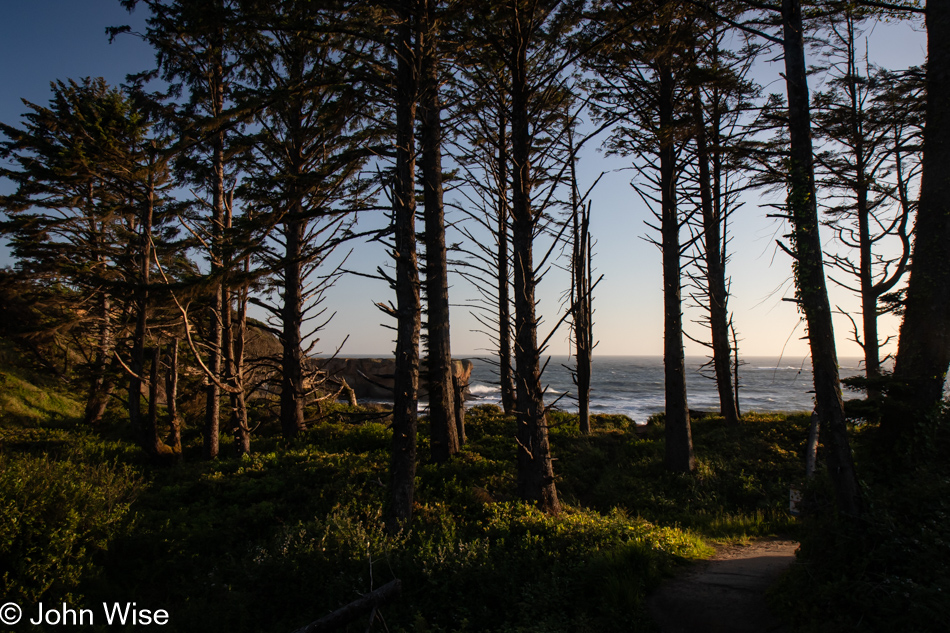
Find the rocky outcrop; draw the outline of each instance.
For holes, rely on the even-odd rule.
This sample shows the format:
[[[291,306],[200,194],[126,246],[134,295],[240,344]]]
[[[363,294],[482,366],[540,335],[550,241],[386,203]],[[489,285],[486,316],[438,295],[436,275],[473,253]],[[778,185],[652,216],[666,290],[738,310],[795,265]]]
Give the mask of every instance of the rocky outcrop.
[[[342,377],[353,390],[359,400],[387,400],[392,398],[395,368],[395,359],[367,358],[332,358],[328,359],[310,359],[321,375],[325,375],[331,389],[335,386],[339,386]],[[474,364],[469,360],[453,360],[453,373],[464,386],[469,383]],[[420,399],[425,399],[428,395],[423,382],[420,386]]]

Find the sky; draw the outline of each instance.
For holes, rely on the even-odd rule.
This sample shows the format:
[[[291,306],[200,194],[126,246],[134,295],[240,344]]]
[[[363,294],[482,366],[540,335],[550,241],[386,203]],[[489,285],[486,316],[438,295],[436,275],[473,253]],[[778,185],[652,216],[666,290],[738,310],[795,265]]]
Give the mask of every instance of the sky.
[[[154,53],[134,36],[123,35],[110,45],[104,28],[127,23],[141,29],[146,15],[143,7],[129,15],[116,0],[0,0],[0,121],[16,125],[25,109],[21,98],[44,106],[50,100],[50,81],[100,76],[116,86],[129,74],[154,67]],[[632,175],[624,158],[607,158],[593,147],[582,154],[578,170],[582,189],[606,172],[593,193],[591,232],[596,241],[594,267],[604,277],[594,296],[596,355],[661,355],[663,344],[662,280],[659,250],[648,242],[650,213],[630,187]],[[773,195],[747,195],[732,224],[731,260],[727,266],[731,281],[731,303],[742,356],[784,356],[792,361],[808,356],[804,326],[794,304],[782,298],[793,298],[790,258],[776,247],[775,241],[788,231],[777,220],[766,218],[767,204],[779,201]],[[340,355],[386,355],[392,353],[394,332],[386,327],[387,319],[374,305],[393,300],[393,293],[383,282],[347,276],[328,292],[325,305],[335,316],[320,334],[314,353],[332,353],[342,346]],[[869,36],[871,61],[895,69],[923,63],[927,39],[919,24],[894,22],[877,25]],[[461,276],[453,275],[451,282],[453,353],[458,357],[489,354],[490,342],[470,313],[474,290]],[[561,297],[568,284],[567,276],[555,269],[544,279],[538,291],[542,338],[560,318]],[[387,253],[378,245],[355,245],[346,266],[368,274],[387,264]],[[770,92],[784,93],[779,60],[760,62],[754,76]],[[850,322],[842,315],[834,317],[839,357],[861,356],[860,348],[850,340]],[[855,297],[829,282],[832,305],[858,314]],[[569,354],[567,331],[563,327],[550,338],[549,354]],[[700,316],[695,310],[685,310],[688,331],[695,337],[706,337],[705,329],[692,321]],[[895,318],[882,318],[881,336],[896,334],[899,323]],[[705,355],[707,350],[687,340],[687,355]],[[10,256],[0,246],[0,264],[10,265]],[[363,217],[363,226],[379,224],[380,217]],[[10,183],[0,181],[0,192],[10,192]],[[832,234],[825,229],[823,239],[828,243]],[[449,234],[449,243],[460,237]]]

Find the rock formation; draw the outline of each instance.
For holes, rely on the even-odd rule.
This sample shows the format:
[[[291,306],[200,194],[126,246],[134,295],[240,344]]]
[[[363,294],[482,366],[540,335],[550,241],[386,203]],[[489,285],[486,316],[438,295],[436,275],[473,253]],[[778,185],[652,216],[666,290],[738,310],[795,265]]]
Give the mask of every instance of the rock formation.
[[[309,359],[319,371],[319,376],[326,376],[329,389],[339,386],[341,377],[354,391],[358,399],[387,400],[392,398],[393,380],[395,365],[394,359],[369,358],[332,358],[328,359]],[[453,360],[454,375],[466,386],[469,382],[474,364],[469,360]],[[427,395],[426,384],[420,384],[420,399],[425,399]]]

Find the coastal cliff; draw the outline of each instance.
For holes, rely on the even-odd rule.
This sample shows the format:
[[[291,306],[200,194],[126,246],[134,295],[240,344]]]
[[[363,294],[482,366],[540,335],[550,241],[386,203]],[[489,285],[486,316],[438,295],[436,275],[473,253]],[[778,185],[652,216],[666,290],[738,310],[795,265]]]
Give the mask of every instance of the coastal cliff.
[[[395,359],[371,358],[331,358],[327,359],[311,359],[321,375],[325,375],[330,384],[339,384],[341,377],[353,389],[358,399],[383,400],[392,398],[395,367]],[[473,368],[472,361],[465,359],[453,360],[453,372],[462,385],[469,385]],[[420,383],[420,398],[424,399],[428,396],[424,379]],[[466,387],[465,394],[469,394]]]

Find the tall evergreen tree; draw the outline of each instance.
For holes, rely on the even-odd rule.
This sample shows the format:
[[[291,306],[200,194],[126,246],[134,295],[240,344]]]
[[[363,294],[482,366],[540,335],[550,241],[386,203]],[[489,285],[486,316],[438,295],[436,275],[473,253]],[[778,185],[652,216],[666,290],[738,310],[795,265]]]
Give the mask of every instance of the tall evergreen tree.
[[[459,451],[460,434],[457,426],[451,345],[448,272],[446,248],[442,152],[441,60],[445,46],[441,45],[444,15],[439,0],[423,0],[420,19],[422,37],[420,79],[420,116],[421,126],[420,145],[424,216],[427,377],[432,458],[438,462],[444,462]]]
[[[736,32],[714,18],[695,30],[693,47],[694,67],[689,74],[688,115],[692,125],[691,159],[686,169],[687,191],[699,211],[696,226],[698,252],[694,261],[696,272],[687,273],[696,291],[689,294],[703,313],[710,330],[709,339],[692,339],[711,349],[713,369],[719,395],[720,411],[727,423],[737,424],[739,420],[738,389],[738,353],[730,339],[730,330],[734,330],[729,306],[729,278],[727,274],[729,227],[733,212],[741,206],[737,196],[748,179],[748,144],[745,139],[749,129],[744,125],[760,89],[746,78],[759,49],[743,39],[740,51],[725,47],[725,40]]]
[[[227,350],[224,328],[225,310],[231,310],[227,300],[226,233],[234,184],[233,165],[228,165],[235,150],[231,130],[235,113],[231,108],[230,95],[235,77],[235,51],[239,28],[248,26],[241,22],[239,0],[205,0],[201,2],[189,2],[185,0],[120,0],[129,11],[143,3],[150,11],[146,32],[137,34],[155,49],[157,69],[137,76],[141,80],[160,78],[168,84],[168,97],[181,98],[175,122],[183,150],[178,157],[178,169],[184,181],[204,196],[196,202],[203,234],[199,242],[205,245],[211,291],[207,316],[208,330],[203,338],[207,353],[206,405],[204,429],[204,455],[210,459],[216,458],[219,451],[221,388]],[[127,26],[109,29],[112,36],[131,31]]]
[[[900,330],[898,349],[893,376],[898,382],[882,421],[882,429],[892,437],[912,438],[915,428],[926,428],[932,425],[928,418],[943,398],[947,372],[950,365],[950,268],[946,265],[950,257],[950,181],[945,168],[950,162],[950,123],[947,119],[950,103],[950,8],[946,2],[926,1],[925,18],[928,37],[927,52],[925,120],[921,180],[911,259],[912,266],[907,288],[904,315]]]
[[[515,411],[515,384],[513,378],[511,296],[511,231],[510,106],[511,98],[510,77],[504,62],[502,48],[492,44],[492,27],[484,22],[484,15],[477,10],[467,12],[459,28],[466,44],[459,43],[455,71],[452,75],[452,94],[458,105],[455,118],[456,140],[453,157],[461,168],[461,178],[466,184],[465,199],[459,206],[475,226],[461,229],[471,246],[463,247],[468,259],[459,271],[477,290],[480,299],[472,306],[472,313],[492,343],[495,352],[502,407],[507,415]]]
[[[604,45],[588,57],[587,64],[597,77],[590,86],[600,118],[617,122],[609,144],[611,151],[636,157],[634,166],[644,182],[633,183],[638,193],[651,207],[658,222],[654,227],[661,236],[655,243],[661,250],[663,265],[664,328],[664,363],[666,414],[666,465],[672,471],[689,472],[694,468],[692,438],[687,400],[682,311],[683,243],[679,233],[689,218],[680,208],[680,177],[683,167],[680,156],[691,131],[682,123],[689,120],[684,107],[689,103],[686,80],[692,46],[690,35],[695,24],[680,3],[662,0],[646,5],[617,4],[595,16],[592,37],[607,38]]]
[[[22,128],[0,123],[0,130],[7,139],[0,147],[0,153],[12,166],[2,168],[0,174],[15,184],[15,193],[0,198],[0,204],[8,217],[1,228],[8,238],[20,272],[43,281],[51,289],[62,283],[80,293],[83,303],[92,306],[79,326],[87,330],[94,354],[90,361],[90,379],[85,408],[85,423],[96,424],[101,418],[115,386],[115,376],[109,370],[118,331],[124,324],[116,322],[127,303],[118,289],[130,271],[123,269],[123,244],[128,244],[135,222],[119,193],[102,172],[104,147],[122,147],[115,126],[128,116],[129,106],[124,96],[101,79],[89,79],[52,83],[53,96],[48,107],[27,102]]]
[[[243,108],[254,111],[258,130],[245,139],[253,157],[247,167],[248,176],[239,194],[257,209],[256,224],[278,227],[268,241],[268,247],[257,254],[276,277],[276,301],[256,301],[271,314],[283,350],[280,365],[280,420],[284,437],[292,438],[305,429],[304,410],[308,379],[307,356],[317,341],[314,335],[328,320],[323,303],[324,294],[338,276],[336,269],[323,270],[336,247],[351,235],[352,211],[365,205],[369,185],[361,171],[367,159],[367,131],[363,123],[368,103],[360,97],[359,65],[364,57],[358,43],[335,32],[327,7],[319,3],[285,0],[278,3],[263,3],[245,12],[258,29],[242,52],[241,63],[247,86],[238,94]]]
[[[842,286],[854,291],[861,301],[861,327],[853,322],[853,338],[863,349],[866,377],[873,380],[881,375],[881,348],[889,339],[882,340],[878,327],[878,317],[885,309],[881,298],[895,290],[908,270],[913,209],[910,196],[919,172],[919,152],[922,109],[914,106],[915,97],[922,100],[923,86],[915,72],[897,74],[870,67],[867,58],[862,62],[858,51],[862,17],[849,7],[843,15],[833,17],[827,28],[828,77],[825,90],[815,96],[813,107],[817,136],[826,146],[817,156],[819,183],[831,196],[825,208],[838,239],[849,251],[830,254],[831,265],[847,277],[835,280]],[[878,389],[869,382],[869,395],[876,396]],[[889,250],[897,250],[893,256],[884,254]],[[900,94],[899,107],[893,100]]]

